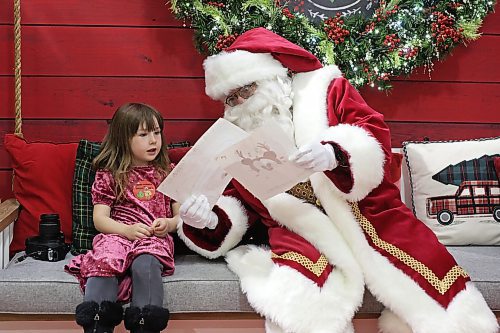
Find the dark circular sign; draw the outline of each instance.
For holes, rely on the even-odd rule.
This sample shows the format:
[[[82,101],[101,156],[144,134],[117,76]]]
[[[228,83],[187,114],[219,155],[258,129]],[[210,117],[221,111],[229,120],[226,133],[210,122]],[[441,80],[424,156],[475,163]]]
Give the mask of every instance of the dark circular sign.
[[[287,6],[292,13],[302,13],[313,22],[317,23],[328,18],[336,16],[337,12],[343,16],[347,16],[355,14],[360,14],[366,17],[371,17],[378,6],[379,5],[378,0],[291,0],[289,1],[281,1],[282,4],[287,4]]]

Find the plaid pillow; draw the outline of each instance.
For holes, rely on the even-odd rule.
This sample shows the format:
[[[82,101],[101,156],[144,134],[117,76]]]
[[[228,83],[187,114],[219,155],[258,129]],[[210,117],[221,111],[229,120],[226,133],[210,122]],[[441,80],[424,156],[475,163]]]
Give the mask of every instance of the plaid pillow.
[[[80,140],[77,150],[75,169],[73,181],[73,201],[72,220],[73,226],[72,231],[73,241],[71,249],[71,253],[75,255],[87,252],[87,250],[92,249],[92,243],[94,236],[99,233],[94,226],[92,215],[93,215],[93,206],[91,196],[91,189],[95,176],[95,172],[92,167],[92,160],[96,157],[100,150],[100,143],[90,142],[87,140]]]

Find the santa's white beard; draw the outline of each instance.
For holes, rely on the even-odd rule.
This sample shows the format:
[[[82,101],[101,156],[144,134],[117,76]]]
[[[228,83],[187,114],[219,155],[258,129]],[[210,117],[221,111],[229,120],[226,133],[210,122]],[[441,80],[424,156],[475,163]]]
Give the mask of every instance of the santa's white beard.
[[[292,141],[294,141],[294,128],[292,120],[292,114],[290,109],[292,105],[291,86],[291,80],[288,78],[278,78],[270,80],[257,81],[257,88],[254,94],[242,104],[232,107],[226,105],[224,118],[248,132],[253,130],[263,125],[267,120],[274,120],[282,128]]]

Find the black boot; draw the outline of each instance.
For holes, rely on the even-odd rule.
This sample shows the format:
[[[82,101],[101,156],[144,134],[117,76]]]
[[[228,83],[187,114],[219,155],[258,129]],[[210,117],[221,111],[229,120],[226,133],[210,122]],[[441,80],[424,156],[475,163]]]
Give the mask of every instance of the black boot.
[[[123,309],[121,305],[115,302],[104,301],[99,304],[93,301],[87,301],[78,305],[75,312],[76,316],[76,323],[84,328],[84,333],[112,333],[115,326],[119,325],[123,318]]]
[[[169,309],[151,305],[147,305],[141,309],[140,308],[131,306],[125,310],[124,324],[126,329],[130,330],[133,333],[158,333],[167,327],[169,316]]]

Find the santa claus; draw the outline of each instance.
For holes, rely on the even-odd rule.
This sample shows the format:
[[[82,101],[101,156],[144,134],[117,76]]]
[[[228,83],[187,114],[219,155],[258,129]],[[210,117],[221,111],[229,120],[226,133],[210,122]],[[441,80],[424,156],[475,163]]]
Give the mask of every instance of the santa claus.
[[[365,286],[386,307],[379,320],[380,331],[386,333],[497,333],[497,320],[465,272],[430,230],[410,212],[400,199],[399,190],[388,179],[391,151],[390,133],[382,115],[370,108],[334,65],[324,67],[311,53],[262,27],[245,32],[224,52],[207,58],[204,63],[207,95],[225,104],[224,118],[248,131],[258,128],[268,119],[276,120],[298,147],[298,152],[289,158],[299,166],[316,171],[307,181],[267,200],[259,201],[235,179],[211,211],[205,196],[197,195],[182,204],[179,235],[191,249],[209,258],[225,256],[229,266],[240,278],[242,289],[255,310],[266,318],[266,333],[353,333],[352,318],[361,303]],[[259,227],[266,226],[270,246],[237,245]]]

